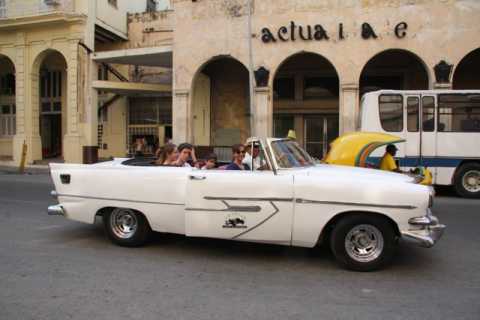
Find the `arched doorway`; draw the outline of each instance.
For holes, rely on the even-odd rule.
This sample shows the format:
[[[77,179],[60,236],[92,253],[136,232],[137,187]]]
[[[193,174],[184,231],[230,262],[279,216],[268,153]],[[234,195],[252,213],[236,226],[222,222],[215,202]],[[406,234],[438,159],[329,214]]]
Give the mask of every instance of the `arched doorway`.
[[[480,89],[480,47],[467,55],[463,58],[455,70],[453,78],[453,89]]]
[[[364,67],[361,73],[360,80],[360,94],[363,95],[365,93],[382,89],[405,90],[425,90],[429,88],[429,76],[424,62],[417,56],[409,51],[398,49],[391,49],[382,52],[371,58]]]
[[[243,143],[250,135],[249,112],[249,76],[247,68],[241,63],[232,57],[220,57],[211,60],[198,71],[193,81],[192,108],[192,135],[194,144],[201,147],[216,147],[215,152],[220,153],[219,158],[230,158],[230,146],[237,143]]]
[[[13,150],[12,139],[16,132],[16,95],[15,66],[11,60],[6,56],[0,54],[0,157],[11,158],[13,154]]]
[[[66,132],[66,117],[61,115],[66,115],[67,91],[67,63],[64,57],[60,52],[53,50],[48,50],[40,55],[39,70],[39,131],[41,138],[42,150],[42,159],[48,159],[61,158],[63,154],[63,148],[62,139]]]
[[[314,157],[321,158],[326,154],[329,144],[338,136],[339,128],[339,78],[334,66],[326,59],[318,54],[310,53],[300,53],[289,57],[281,64],[274,77],[273,92],[273,133],[275,137],[285,137],[292,128],[295,132],[297,141]]]

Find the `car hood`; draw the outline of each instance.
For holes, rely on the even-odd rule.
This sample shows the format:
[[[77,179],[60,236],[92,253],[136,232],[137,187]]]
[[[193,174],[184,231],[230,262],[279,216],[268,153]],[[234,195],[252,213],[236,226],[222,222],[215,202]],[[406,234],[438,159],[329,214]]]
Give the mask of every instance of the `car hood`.
[[[349,166],[332,165],[324,164],[320,164],[305,170],[308,175],[320,175],[324,177],[328,177],[330,176],[340,180],[346,179],[349,180],[353,179],[362,180],[378,180],[384,182],[396,182],[415,183],[415,179],[405,174],[385,171],[377,169],[353,167]]]

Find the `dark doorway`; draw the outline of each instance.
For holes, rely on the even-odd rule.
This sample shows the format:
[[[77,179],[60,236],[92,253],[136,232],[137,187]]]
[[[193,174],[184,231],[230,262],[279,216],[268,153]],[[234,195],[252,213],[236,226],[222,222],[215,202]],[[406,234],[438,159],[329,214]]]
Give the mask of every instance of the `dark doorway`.
[[[61,157],[62,153],[62,130],[61,123],[62,118],[60,113],[57,114],[45,114],[41,115],[40,120],[40,133],[42,141],[42,156],[45,160],[45,158],[54,158]]]

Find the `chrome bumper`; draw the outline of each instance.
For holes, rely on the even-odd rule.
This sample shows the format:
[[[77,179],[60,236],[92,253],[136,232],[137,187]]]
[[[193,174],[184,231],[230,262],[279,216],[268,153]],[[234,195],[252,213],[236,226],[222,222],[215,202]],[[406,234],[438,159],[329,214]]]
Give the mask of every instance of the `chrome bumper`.
[[[402,236],[407,240],[413,242],[422,247],[429,248],[435,245],[436,242],[441,238],[446,227],[445,225],[439,223],[438,217],[433,216],[429,210],[426,216],[418,217],[409,219],[409,224],[416,227],[421,227],[421,229],[415,230],[410,230],[401,232]]]
[[[58,215],[65,216],[65,212],[62,206],[60,205],[52,205],[48,207],[47,211],[48,215]]]

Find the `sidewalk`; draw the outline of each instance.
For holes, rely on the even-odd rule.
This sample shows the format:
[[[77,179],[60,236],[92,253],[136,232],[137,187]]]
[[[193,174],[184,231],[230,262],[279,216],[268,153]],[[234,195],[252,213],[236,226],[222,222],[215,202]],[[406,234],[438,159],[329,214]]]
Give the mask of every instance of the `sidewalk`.
[[[25,173],[23,174],[49,174],[49,169],[48,165],[29,165],[25,167]],[[0,173],[13,174],[20,174],[19,171],[18,166],[14,166],[5,162],[1,161],[0,162]]]

